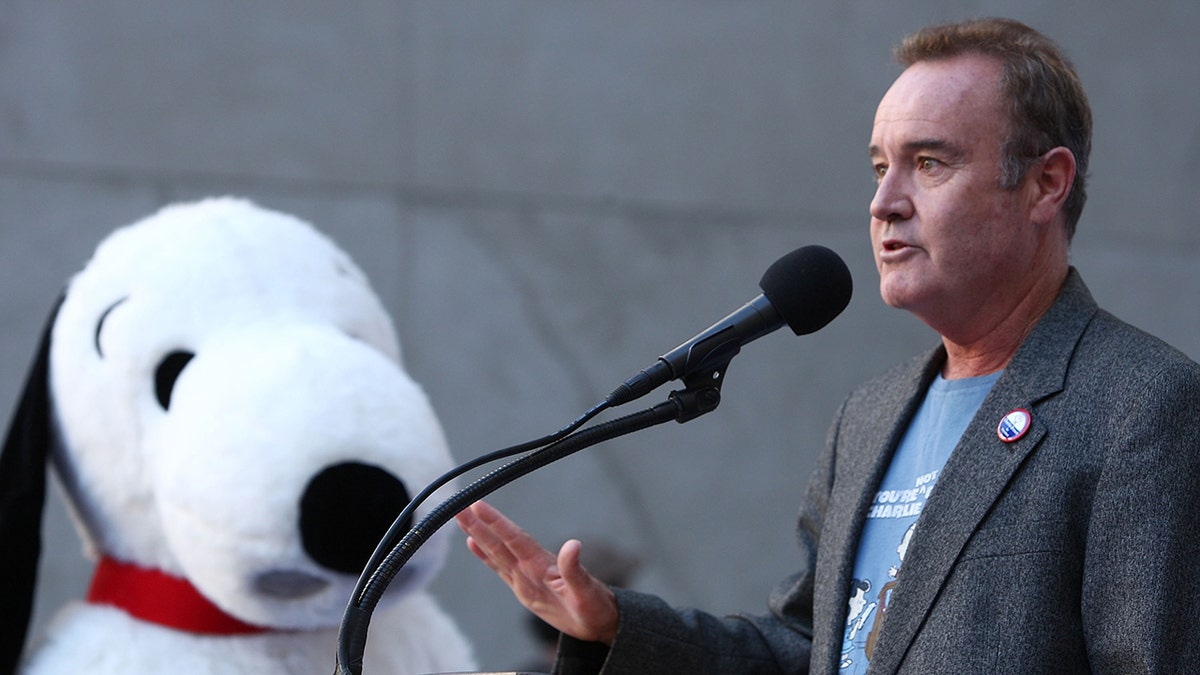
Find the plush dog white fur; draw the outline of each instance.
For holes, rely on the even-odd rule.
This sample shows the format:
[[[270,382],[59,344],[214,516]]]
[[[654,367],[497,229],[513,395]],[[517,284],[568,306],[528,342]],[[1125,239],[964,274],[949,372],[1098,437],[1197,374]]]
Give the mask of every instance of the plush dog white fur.
[[[205,630],[179,629],[134,616],[117,601],[81,601],[65,607],[30,649],[23,670],[29,674],[179,673],[329,673],[333,670],[339,621],[364,560],[380,536],[381,512],[389,523],[409,498],[452,465],[437,418],[423,393],[404,371],[392,322],[362,272],[331,240],[298,219],[238,199],[222,198],[172,206],[106,237],[84,269],[70,281],[53,326],[49,351],[50,392],[60,440],[51,455],[89,554],[183,580],[230,618],[265,630],[240,634],[205,634]],[[436,538],[421,549],[392,584],[371,623],[364,671],[396,675],[473,669],[474,663],[467,640],[423,588],[441,565],[447,541]],[[419,518],[442,499],[442,493],[417,512]]]

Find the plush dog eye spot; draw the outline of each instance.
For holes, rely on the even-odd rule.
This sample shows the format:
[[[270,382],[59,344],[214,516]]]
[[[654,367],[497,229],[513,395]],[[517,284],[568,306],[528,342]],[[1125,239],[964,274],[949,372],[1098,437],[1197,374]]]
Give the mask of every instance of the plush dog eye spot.
[[[194,356],[194,353],[186,351],[173,351],[166,355],[157,368],[155,374],[155,393],[160,406],[165,410],[169,409],[171,398],[176,381],[186,366]]]
[[[104,324],[110,313],[119,305],[128,300],[128,295],[118,300],[104,310],[99,318],[95,329],[93,338],[95,350],[99,356],[103,359],[104,355],[100,339]]]

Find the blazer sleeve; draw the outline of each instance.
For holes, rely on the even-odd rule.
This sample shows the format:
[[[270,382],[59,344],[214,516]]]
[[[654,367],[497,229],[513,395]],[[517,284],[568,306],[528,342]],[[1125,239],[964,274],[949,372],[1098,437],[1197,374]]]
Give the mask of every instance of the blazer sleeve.
[[[778,675],[787,672],[806,672],[808,660],[807,642],[777,617],[770,615],[755,617],[741,615],[718,617],[698,610],[673,608],[656,596],[615,588],[621,618],[617,636],[611,649],[596,643],[585,643],[563,636],[554,672],[566,675],[601,673],[608,675],[646,674],[670,675]],[[796,663],[804,664],[804,670],[795,670]]]

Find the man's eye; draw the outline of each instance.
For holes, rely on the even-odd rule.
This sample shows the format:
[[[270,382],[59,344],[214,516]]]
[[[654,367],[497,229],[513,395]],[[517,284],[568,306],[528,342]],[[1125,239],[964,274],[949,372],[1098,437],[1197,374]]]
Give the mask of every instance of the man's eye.
[[[918,159],[918,169],[923,172],[929,172],[937,169],[943,164],[939,161],[932,158],[923,157]]]
[[[887,165],[881,164],[877,164],[873,166],[873,173],[876,180],[882,180],[886,173],[888,169]]]

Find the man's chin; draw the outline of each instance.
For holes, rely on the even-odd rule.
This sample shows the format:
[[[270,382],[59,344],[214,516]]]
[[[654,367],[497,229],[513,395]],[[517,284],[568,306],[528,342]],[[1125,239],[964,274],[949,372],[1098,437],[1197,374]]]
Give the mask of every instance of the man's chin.
[[[885,304],[896,309],[908,310],[914,307],[917,297],[916,289],[904,280],[895,278],[894,275],[886,275],[881,278],[880,287],[880,295]]]

